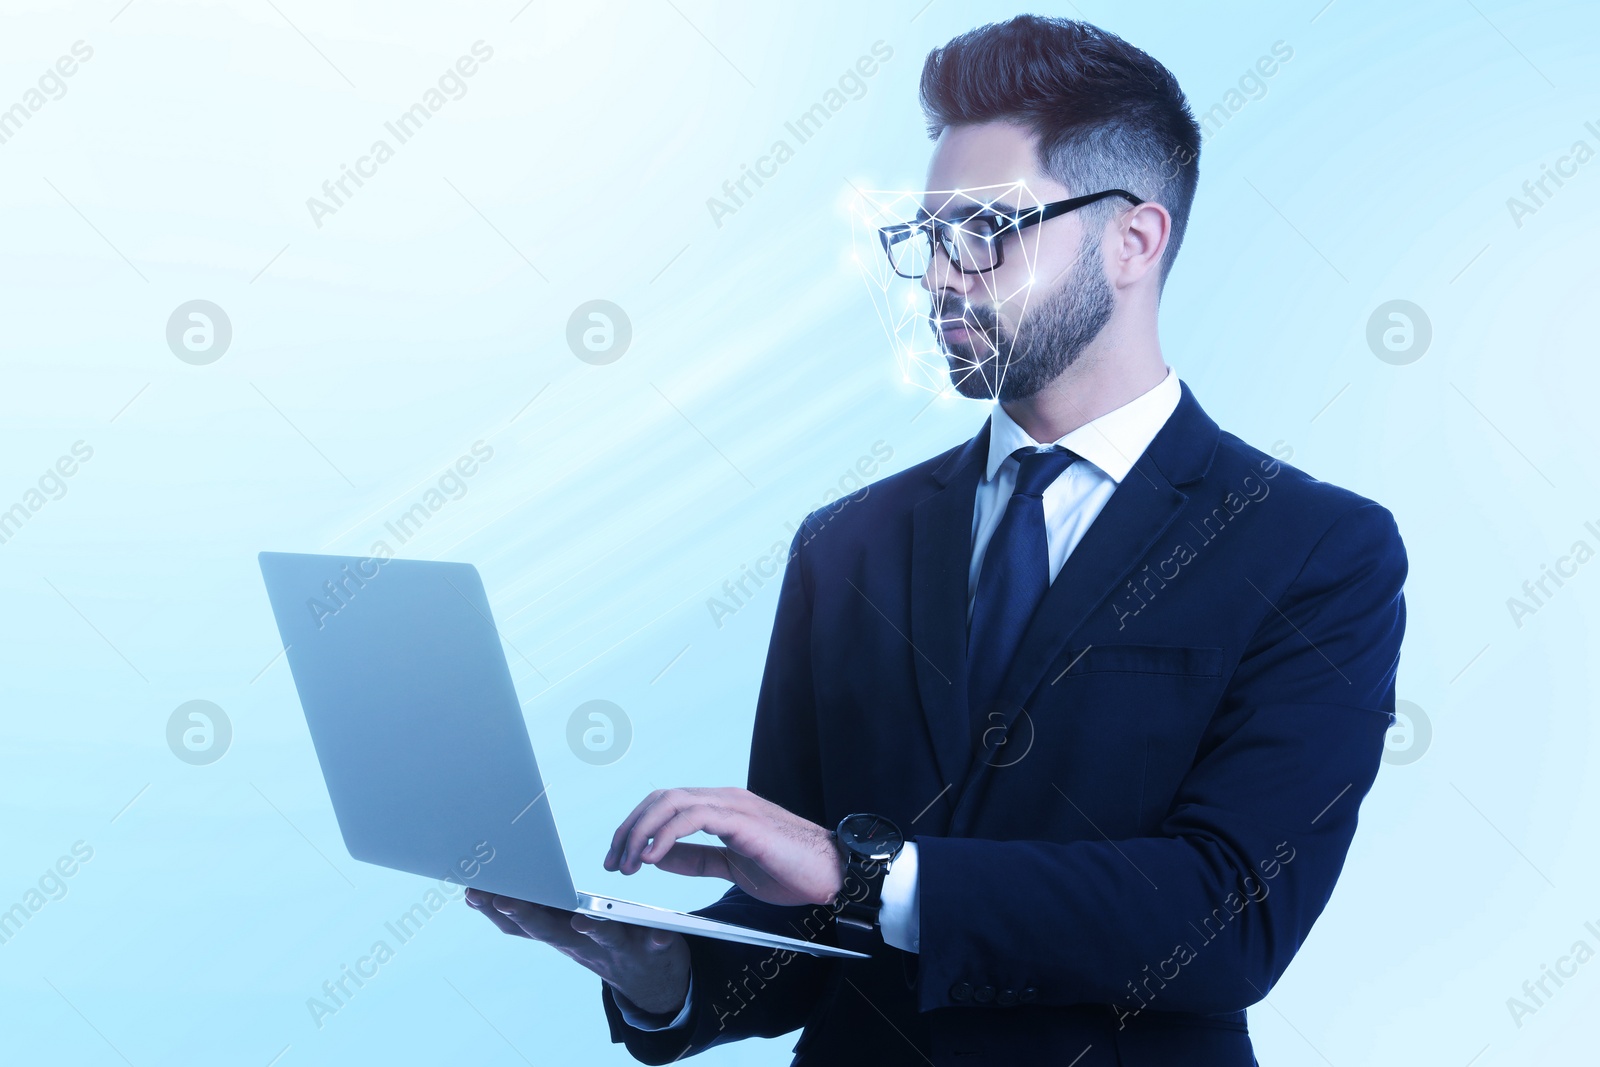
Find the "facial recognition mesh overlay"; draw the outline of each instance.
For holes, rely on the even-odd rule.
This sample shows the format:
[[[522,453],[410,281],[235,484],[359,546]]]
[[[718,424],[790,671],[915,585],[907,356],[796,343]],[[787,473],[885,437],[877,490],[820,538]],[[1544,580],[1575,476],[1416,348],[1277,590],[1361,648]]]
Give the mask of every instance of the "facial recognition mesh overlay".
[[[1062,278],[1044,278],[1040,294],[1035,294],[1041,226],[1032,221],[1044,208],[1039,198],[1021,182],[950,190],[861,190],[851,205],[853,252],[905,381],[941,394],[952,388],[971,399],[1009,399],[1008,378],[1034,347],[1023,324]]]

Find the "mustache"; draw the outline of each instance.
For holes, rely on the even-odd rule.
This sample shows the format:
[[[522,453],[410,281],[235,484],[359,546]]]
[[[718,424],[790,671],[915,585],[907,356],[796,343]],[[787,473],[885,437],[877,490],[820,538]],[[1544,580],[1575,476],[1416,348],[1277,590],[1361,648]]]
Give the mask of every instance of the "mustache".
[[[944,324],[959,323],[970,330],[974,329],[987,333],[993,332],[999,325],[998,316],[994,309],[986,305],[965,304],[959,301],[952,301],[933,305],[930,314],[930,324],[937,333]]]

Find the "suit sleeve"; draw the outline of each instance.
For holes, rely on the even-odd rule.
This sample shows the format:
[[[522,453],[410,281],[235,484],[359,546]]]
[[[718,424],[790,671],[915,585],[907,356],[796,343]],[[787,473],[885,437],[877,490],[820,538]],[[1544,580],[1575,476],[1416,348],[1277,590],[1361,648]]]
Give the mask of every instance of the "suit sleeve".
[[[651,1064],[669,1063],[717,1045],[753,1036],[776,1037],[802,1026],[811,1014],[832,971],[832,961],[802,953],[689,936],[692,982],[688,1018],[681,1027],[648,1032],[627,1025],[608,986],[602,982],[602,996],[612,1041],[623,1043],[634,1059]],[[811,580],[803,547],[812,536],[812,516],[807,517],[791,542],[755,714],[747,789],[818,824],[824,822],[816,714],[811,674]],[[717,901],[693,914],[800,939],[835,944],[831,910],[823,906],[778,907],[758,901],[734,885]]]
[[[1394,708],[1396,670],[1405,621],[1406,556],[1393,516],[1369,502],[1340,515],[1312,549],[1298,574],[1266,610],[1199,745],[1197,755],[1156,835],[1116,841],[1000,841],[919,837],[921,936],[919,1009],[961,1005],[950,994],[957,984],[1025,990],[1040,1004],[1111,1003],[1122,1020],[1142,1010],[1214,1013],[1237,1010],[1263,999],[1284,972],[1331,895],[1355,831],[1359,804],[1375,779]]]

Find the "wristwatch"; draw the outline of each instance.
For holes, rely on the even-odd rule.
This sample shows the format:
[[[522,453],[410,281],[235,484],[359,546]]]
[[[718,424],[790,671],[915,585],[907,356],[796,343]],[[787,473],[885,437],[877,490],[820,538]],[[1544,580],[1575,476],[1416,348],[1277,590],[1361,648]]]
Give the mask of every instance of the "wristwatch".
[[[876,941],[883,882],[891,864],[904,847],[905,837],[892,821],[881,815],[857,813],[842,818],[833,834],[842,854],[843,868],[843,887],[835,902],[836,929],[844,947],[856,948]]]

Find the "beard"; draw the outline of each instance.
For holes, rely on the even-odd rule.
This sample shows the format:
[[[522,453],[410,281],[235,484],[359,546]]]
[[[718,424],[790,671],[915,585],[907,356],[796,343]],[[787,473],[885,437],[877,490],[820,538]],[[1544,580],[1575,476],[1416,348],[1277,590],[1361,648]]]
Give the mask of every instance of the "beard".
[[[962,318],[969,331],[969,341],[950,341],[936,329],[936,335],[947,356],[953,385],[962,395],[972,399],[1011,401],[1029,398],[1058,378],[1102,331],[1114,311],[1114,300],[1099,252],[1099,232],[1087,234],[1078,256],[1059,287],[1027,312],[1015,333],[1004,326],[991,304],[968,304]]]

